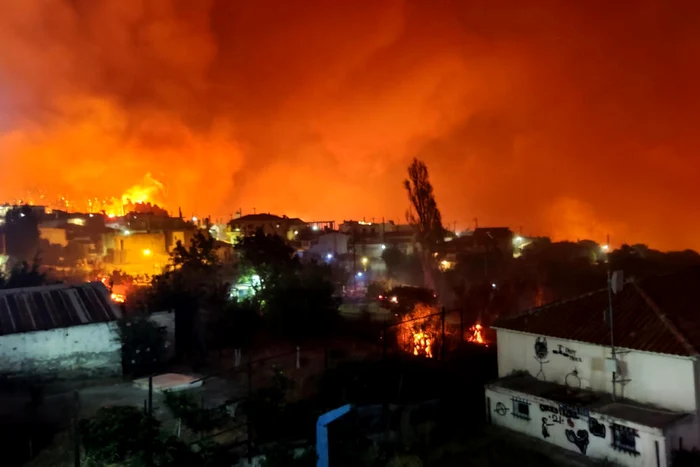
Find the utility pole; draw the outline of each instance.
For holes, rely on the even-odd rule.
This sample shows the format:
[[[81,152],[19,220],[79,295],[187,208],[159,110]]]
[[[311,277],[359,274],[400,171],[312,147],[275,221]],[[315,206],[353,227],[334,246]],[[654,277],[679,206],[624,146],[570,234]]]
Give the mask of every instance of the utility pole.
[[[612,283],[612,278],[609,266],[608,267],[607,275],[608,277],[608,288],[609,310],[609,325],[610,331],[611,353],[612,362],[614,366],[614,369],[612,373],[612,400],[615,401],[616,397],[616,372],[617,366],[614,342],[613,312]]]

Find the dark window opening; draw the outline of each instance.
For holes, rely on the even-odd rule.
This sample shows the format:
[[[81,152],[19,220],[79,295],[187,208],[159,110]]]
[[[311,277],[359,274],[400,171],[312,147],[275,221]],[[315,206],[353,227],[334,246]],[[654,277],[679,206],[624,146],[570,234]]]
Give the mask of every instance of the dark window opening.
[[[519,418],[525,420],[530,420],[530,415],[529,410],[530,402],[524,399],[517,398],[513,398],[512,401],[513,405],[512,414],[514,417]]]
[[[614,424],[612,424],[612,430],[613,448],[619,451],[634,455],[640,455],[636,448],[636,440],[639,436],[637,430],[625,426]]]

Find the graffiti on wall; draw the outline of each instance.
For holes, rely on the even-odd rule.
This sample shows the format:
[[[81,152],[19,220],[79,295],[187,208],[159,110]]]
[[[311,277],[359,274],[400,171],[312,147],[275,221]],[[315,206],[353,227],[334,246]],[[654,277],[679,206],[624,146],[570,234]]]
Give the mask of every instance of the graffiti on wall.
[[[577,356],[576,350],[571,349],[560,344],[559,344],[552,354],[560,355],[571,360],[575,362],[582,362],[582,358]]]
[[[542,417],[542,435],[544,439],[549,438],[550,434],[547,428],[554,425],[553,423],[549,423],[546,417]]]
[[[601,438],[606,438],[606,429],[605,425],[599,422],[595,418],[591,417],[589,419],[589,431],[591,435]]]
[[[553,406],[544,404],[540,404],[540,410],[543,414],[548,415],[553,422],[558,423],[563,423],[563,418],[559,414],[558,408]]]
[[[536,376],[537,379],[539,379],[541,375],[542,380],[546,380],[546,378],[543,369],[543,365],[550,362],[546,360],[549,353],[547,341],[545,337],[537,337],[534,344],[535,360],[540,364],[540,369]]]
[[[575,432],[573,430],[569,429],[565,431],[565,433],[568,441],[572,443],[577,446],[581,453],[585,455],[589,442],[589,435],[588,431],[582,429]]]
[[[559,413],[562,417],[570,419],[589,418],[589,410],[583,407],[574,406],[570,406],[565,404],[559,404]]]
[[[501,416],[505,416],[509,410],[502,402],[498,402],[495,407],[494,412]]]

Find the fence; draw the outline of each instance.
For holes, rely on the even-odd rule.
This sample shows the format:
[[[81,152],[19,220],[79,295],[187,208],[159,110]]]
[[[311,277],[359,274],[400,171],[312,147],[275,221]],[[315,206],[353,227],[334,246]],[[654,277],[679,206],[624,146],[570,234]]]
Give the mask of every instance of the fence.
[[[340,364],[366,360],[389,364],[399,357],[435,362],[445,359],[465,342],[477,340],[473,327],[464,321],[460,310],[429,310],[382,322],[359,319],[345,321],[332,340],[313,342],[305,346],[291,346],[265,349],[239,357],[235,351],[211,358],[209,372],[192,382],[188,403],[196,402],[196,412],[191,406],[189,415],[209,418],[210,426],[192,427],[192,420],[187,420],[187,414],[176,413],[170,408],[165,395],[154,390],[151,384],[147,392],[134,388],[127,382],[120,386],[127,395],[119,400],[123,403],[143,406],[145,411],[159,420],[163,432],[191,445],[208,446],[213,441],[232,458],[249,459],[256,455],[270,439],[314,439],[314,432],[300,432],[298,427],[313,427],[312,417],[325,407],[308,406],[318,390],[318,383]],[[285,420],[275,419],[274,400],[282,391],[286,397]],[[76,466],[80,464],[78,436],[71,436],[64,450],[72,451]],[[398,394],[406,393],[406,384],[401,375],[395,388]],[[89,416],[91,412],[84,410],[81,416]]]

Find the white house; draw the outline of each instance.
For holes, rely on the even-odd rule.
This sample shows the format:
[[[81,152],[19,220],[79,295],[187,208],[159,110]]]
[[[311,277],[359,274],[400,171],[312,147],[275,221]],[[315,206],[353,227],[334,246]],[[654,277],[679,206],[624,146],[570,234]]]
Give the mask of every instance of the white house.
[[[569,300],[533,309],[519,315],[498,320],[492,327],[497,331],[499,380],[485,387],[487,418],[494,424],[527,434],[594,458],[607,458],[622,465],[669,467],[673,450],[700,448],[698,413],[700,393],[698,359],[700,342],[700,271],[651,278],[639,283],[629,282],[617,294],[612,294],[613,324],[611,334],[608,289],[601,290]],[[615,359],[612,358],[611,335],[614,339]]]
[[[61,378],[118,375],[122,373],[121,347],[115,322],[122,314],[112,301],[106,288],[100,281],[73,286],[64,284],[25,288],[0,290],[0,376],[8,378]]]

